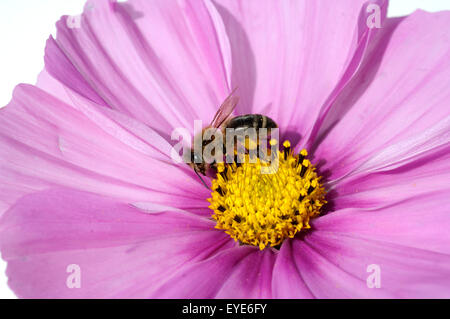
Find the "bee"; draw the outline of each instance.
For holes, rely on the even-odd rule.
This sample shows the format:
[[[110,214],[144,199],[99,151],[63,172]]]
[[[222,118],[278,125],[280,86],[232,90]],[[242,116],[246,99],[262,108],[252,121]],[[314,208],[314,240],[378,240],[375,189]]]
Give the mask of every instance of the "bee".
[[[202,154],[197,154],[194,150],[194,148],[191,149],[191,161],[190,165],[202,181],[205,184],[199,173],[207,177],[207,173],[211,168],[215,169],[217,165],[216,163],[209,164],[205,162],[202,155],[205,147],[214,140],[203,140],[203,132],[209,128],[220,129],[224,137],[227,128],[233,128],[237,134],[245,133],[245,130],[252,128],[256,129],[257,133],[260,128],[273,129],[278,127],[274,120],[264,115],[258,114],[250,114],[238,116],[231,116],[240,98],[234,96],[234,90],[220,106],[210,125],[204,128],[201,133],[202,147]],[[225,147],[225,138],[224,140],[224,149]]]

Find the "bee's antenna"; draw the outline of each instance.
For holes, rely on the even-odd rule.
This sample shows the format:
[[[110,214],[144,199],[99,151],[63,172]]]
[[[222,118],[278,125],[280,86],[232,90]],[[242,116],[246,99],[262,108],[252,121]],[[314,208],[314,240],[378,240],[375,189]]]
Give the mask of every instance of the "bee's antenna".
[[[201,181],[202,183],[205,187],[206,188],[211,191],[211,190],[200,175],[198,171],[196,170],[198,169],[194,169],[195,172]]]

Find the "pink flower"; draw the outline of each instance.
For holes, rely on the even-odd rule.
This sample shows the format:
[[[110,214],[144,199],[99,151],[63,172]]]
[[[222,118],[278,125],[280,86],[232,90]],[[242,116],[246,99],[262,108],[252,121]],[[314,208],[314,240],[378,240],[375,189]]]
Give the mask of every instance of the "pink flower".
[[[420,10],[405,18],[385,19],[387,1],[371,1],[380,9],[382,29],[367,24],[373,13],[364,0],[320,1],[264,1],[210,0],[201,1],[133,0],[126,3],[90,1],[78,24],[68,23],[67,16],[57,23],[58,37],[48,39],[45,55],[46,67],[35,86],[19,85],[10,104],[0,111],[0,250],[8,265],[9,285],[19,297],[58,298],[176,298],[243,298],[450,297],[449,179],[450,175],[450,11],[431,14]],[[216,229],[206,199],[211,196],[188,166],[171,162],[171,133],[176,126],[193,130],[194,119],[209,122],[226,96],[237,86],[240,99],[236,114],[261,113],[277,121],[282,137],[294,143],[296,153],[306,147],[324,180],[329,203],[320,216],[311,221],[312,229],[284,241],[279,250],[238,244],[223,231]],[[79,270],[79,288],[67,285],[73,269]]]

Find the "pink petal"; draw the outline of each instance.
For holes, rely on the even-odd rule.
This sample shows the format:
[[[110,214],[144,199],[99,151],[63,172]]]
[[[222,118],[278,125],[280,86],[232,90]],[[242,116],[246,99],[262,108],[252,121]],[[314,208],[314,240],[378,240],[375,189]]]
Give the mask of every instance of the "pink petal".
[[[51,36],[47,41],[45,49],[45,68],[39,77],[37,86],[53,94],[58,97],[63,97],[67,95],[68,88],[94,102],[101,105],[107,106],[107,103],[95,89],[90,85],[93,85],[77,69],[72,63],[58,44]],[[58,83],[60,87],[58,87],[54,81]],[[63,91],[59,88],[62,87]]]
[[[450,35],[450,12],[444,12],[433,14],[419,11],[406,18],[389,20],[382,32],[378,34],[362,67],[352,82],[341,95],[331,110],[317,141],[318,147],[315,156],[317,162],[323,161],[322,170],[331,172],[329,178],[332,185],[345,178],[392,169],[420,160],[434,152],[442,152],[450,140],[450,115],[448,106],[450,81],[450,43],[447,39]]]
[[[314,296],[306,284],[300,272],[294,257],[296,253],[293,247],[293,240],[286,240],[282,245],[279,253],[277,257],[273,272],[273,278],[272,282],[273,292],[273,297],[276,298],[301,299],[312,298]]]
[[[447,232],[450,227],[450,217],[448,213],[448,208],[450,204],[450,190],[448,186],[444,189],[431,191],[417,196],[412,196],[397,202],[389,202],[385,205],[363,209],[350,208],[337,211],[319,218],[313,222],[315,231],[319,232],[323,231],[364,238],[401,245],[441,253],[450,254],[450,237]]]
[[[201,1],[170,1],[160,0],[148,2],[136,0],[124,3],[106,0],[89,1],[81,20],[81,28],[68,28],[65,16],[57,25],[58,31],[56,41],[50,38],[46,52],[46,68],[50,74],[72,90],[94,101],[120,111],[139,120],[168,135],[176,127],[192,128],[194,119],[203,119],[208,124],[220,104],[230,92],[227,69],[230,64],[227,51],[228,41],[219,17],[210,3]]]
[[[333,106],[343,90],[350,86],[355,75],[361,68],[365,59],[370,52],[371,45],[375,43],[376,36],[380,30],[390,24],[385,22],[389,3],[389,0],[376,0],[366,2],[363,7],[358,22],[358,30],[357,43],[352,51],[353,55],[344,73],[335,87],[321,108],[317,119],[307,140],[306,145],[298,145],[311,150],[312,145],[316,139],[318,134],[322,133],[327,124],[326,120],[331,121],[332,116],[329,116],[330,111],[334,110]],[[370,26],[368,22],[373,23],[372,18],[373,20],[377,14],[381,15],[377,19],[379,18],[380,28],[374,26]]]
[[[52,76],[48,72],[44,67],[44,70],[38,75],[37,82],[36,86],[40,88],[44,91],[56,97],[60,100],[69,105],[74,104],[69,93],[70,91],[64,84],[57,80]]]
[[[244,260],[251,261],[251,256],[257,259],[257,256],[254,256],[255,248],[247,247],[237,247],[221,251],[212,257],[199,262],[189,264],[185,267],[171,276],[168,276],[168,280],[155,291],[150,297],[153,298],[179,298],[188,299],[210,298],[219,297],[218,292],[233,272],[236,266],[240,264]],[[232,293],[236,296],[240,294],[239,290],[234,289]]]
[[[222,17],[229,36],[232,53],[232,87],[238,87],[241,102],[237,109],[239,113],[261,113],[271,116],[278,124],[285,135],[291,139],[303,138],[309,134],[319,114],[321,107],[325,105],[330,95],[334,96],[345,84],[356,70],[371,35],[365,24],[366,20],[365,1],[348,0],[344,1],[234,1],[215,1],[218,10]],[[383,7],[384,14],[388,1],[375,1]]]
[[[331,298],[342,297],[362,298],[373,297],[396,298],[449,298],[450,247],[448,207],[450,203],[449,188],[441,186],[440,190],[429,189],[418,195],[412,194],[408,197],[399,198],[391,189],[392,199],[381,200],[378,206],[370,205],[365,209],[350,208],[337,211],[313,220],[313,232],[305,237],[305,241],[299,241],[298,260],[307,260],[299,269],[304,278],[312,277],[311,281],[304,279],[315,296]],[[366,280],[370,274],[366,272],[369,265],[379,265],[381,270],[381,289],[367,289]]]
[[[409,164],[403,165],[396,168],[383,170],[384,171],[365,174],[353,179],[345,179],[336,185],[330,193],[330,197],[332,201],[334,210],[339,210],[345,208],[353,208],[376,209],[390,205],[396,204],[409,199],[415,198],[419,199],[435,192],[449,192],[450,168],[450,153],[448,147],[436,152],[432,152],[426,156]]]
[[[301,274],[312,293],[318,298],[448,298],[450,294],[448,287],[450,283],[450,256],[438,253],[376,240],[367,239],[347,234],[323,231],[315,231],[306,237],[304,241],[296,240],[293,245],[296,252],[295,258]],[[369,276],[373,275],[373,269],[368,266],[380,268],[380,288],[369,288],[367,281]]]
[[[204,210],[208,193],[188,167],[184,164],[175,165],[170,158],[170,145],[151,129],[139,124],[125,116],[106,109],[102,112],[87,99],[75,101],[76,106],[70,106],[32,86],[20,86],[15,90],[13,101],[0,113],[0,125],[2,129],[0,133],[0,156],[2,160],[0,167],[0,190],[0,206],[1,212],[23,195],[57,185],[75,188],[123,199],[130,201],[150,201],[183,208],[198,207]]]
[[[272,298],[272,289],[271,285],[273,269],[277,254],[268,249],[261,251],[257,248],[253,247],[253,252],[234,265],[231,275],[227,279],[215,297],[217,298],[240,299],[251,299]]]
[[[173,274],[235,246],[234,242],[225,234],[214,229],[214,222],[183,212],[164,212],[156,215],[144,213],[129,205],[97,195],[64,189],[56,189],[28,195],[17,202],[1,219],[0,234],[0,247],[3,257],[8,263],[7,273],[10,286],[19,297],[32,298],[143,298],[148,297]],[[69,274],[66,269],[70,265],[78,265],[81,270],[81,288],[69,288],[66,284]],[[202,274],[211,281],[215,281],[216,275],[214,271]]]
[[[305,298],[309,297],[326,298],[448,298],[450,294],[448,290],[450,266],[450,238],[447,234],[450,224],[448,213],[450,198],[448,189],[427,193],[394,202],[388,201],[389,205],[364,209],[351,208],[337,211],[315,219],[312,224],[312,231],[307,235],[283,244],[274,269],[273,282],[274,296],[286,298]],[[366,269],[371,265],[379,266],[381,271],[381,288],[368,288],[367,279],[373,272]]]
[[[271,285],[273,268],[277,255],[272,250],[268,249],[261,251],[256,247],[244,246],[240,246],[222,252],[202,262],[194,263],[175,274],[151,296],[154,298],[171,298],[174,296],[177,298],[205,298],[247,299],[272,298],[272,290]]]

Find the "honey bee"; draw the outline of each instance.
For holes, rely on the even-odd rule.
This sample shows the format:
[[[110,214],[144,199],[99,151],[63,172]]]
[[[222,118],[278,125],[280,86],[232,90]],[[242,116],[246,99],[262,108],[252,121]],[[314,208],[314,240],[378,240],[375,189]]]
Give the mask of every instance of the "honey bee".
[[[210,125],[204,128],[201,133],[202,147],[202,153],[198,155],[192,147],[191,152],[191,162],[189,164],[204,183],[199,174],[206,176],[208,171],[212,168],[215,169],[217,165],[215,162],[210,164],[205,161],[202,155],[204,148],[213,140],[204,140],[203,135],[204,131],[210,128],[219,129],[225,137],[225,132],[227,128],[233,128],[237,134],[245,133],[245,129],[254,128],[257,132],[260,128],[273,129],[278,127],[274,120],[264,115],[258,114],[250,114],[232,117],[232,114],[240,98],[234,96],[234,90],[220,106]],[[225,139],[224,141],[224,148],[225,146]]]

